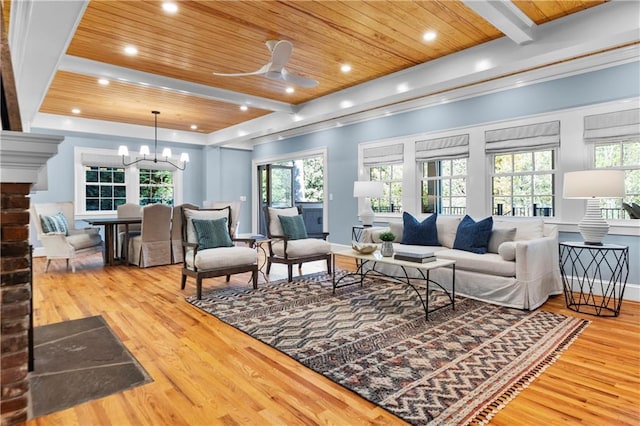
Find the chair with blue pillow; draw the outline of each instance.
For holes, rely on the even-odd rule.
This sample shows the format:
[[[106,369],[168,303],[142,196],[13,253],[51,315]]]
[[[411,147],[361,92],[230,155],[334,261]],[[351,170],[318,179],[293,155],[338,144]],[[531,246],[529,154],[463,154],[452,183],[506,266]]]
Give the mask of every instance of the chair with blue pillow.
[[[322,238],[310,238],[307,234],[302,214],[302,209],[299,207],[283,208],[266,207],[265,209],[265,215],[267,226],[267,235],[270,240],[268,244],[267,269],[268,275],[273,263],[286,264],[288,269],[288,281],[291,282],[293,265],[297,263],[301,275],[303,263],[322,260],[326,261],[328,274],[332,273],[331,260],[331,244],[326,240],[329,234],[323,231]]]
[[[91,227],[76,229],[75,225],[74,206],[72,202],[59,202],[35,204],[31,204],[31,218],[37,233],[37,238],[42,244],[46,257],[45,272],[47,272],[52,260],[61,259],[66,260],[67,271],[71,265],[72,272],[75,272],[75,265],[72,261],[79,255],[84,254],[102,253],[104,262],[104,243],[98,228]]]
[[[182,218],[183,264],[181,282],[181,289],[185,289],[187,276],[195,278],[197,299],[202,299],[202,279],[225,276],[228,283],[231,275],[247,272],[251,272],[251,279],[254,289],[257,289],[258,269],[258,257],[254,239],[242,239],[242,243],[246,243],[250,246],[235,246],[236,240],[231,237],[231,221],[232,215],[231,206],[218,209],[195,209],[182,208]]]

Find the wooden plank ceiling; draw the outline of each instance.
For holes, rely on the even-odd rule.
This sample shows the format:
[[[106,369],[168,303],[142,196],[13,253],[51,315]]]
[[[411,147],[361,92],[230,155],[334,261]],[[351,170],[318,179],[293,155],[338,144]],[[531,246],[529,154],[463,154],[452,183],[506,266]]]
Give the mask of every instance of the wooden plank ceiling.
[[[68,55],[293,104],[298,104],[498,38],[503,34],[459,1],[179,1],[177,14],[164,13],[161,1],[93,1],[87,8],[67,51]],[[149,126],[153,122],[152,109],[160,110],[159,127],[190,131],[191,124],[196,124],[199,132],[209,133],[271,112],[252,108],[242,112],[237,105],[119,81],[103,86],[98,85],[96,78],[74,73],[58,71],[40,109],[44,113],[71,115],[72,108],[79,108],[81,117]],[[258,76],[242,77],[216,77],[212,72],[233,73],[256,71],[271,58],[264,42],[271,39],[292,41],[294,48],[287,70],[318,80],[320,84],[313,88],[296,87],[294,93],[285,93],[287,83]],[[515,0],[515,4],[538,25],[600,4],[605,0],[585,1]],[[128,45],[137,46],[138,54],[134,57],[125,55],[122,50]],[[426,31],[435,31],[438,37],[429,43],[421,38]],[[340,65],[351,64],[352,72],[341,73]]]

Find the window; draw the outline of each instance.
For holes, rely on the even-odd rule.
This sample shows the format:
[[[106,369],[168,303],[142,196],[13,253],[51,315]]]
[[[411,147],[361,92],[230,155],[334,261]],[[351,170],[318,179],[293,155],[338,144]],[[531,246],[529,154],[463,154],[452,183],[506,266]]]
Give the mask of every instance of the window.
[[[404,151],[404,143],[397,143],[389,144],[388,142],[384,144],[376,144],[362,149],[362,156],[365,173],[364,179],[383,182],[383,196],[379,198],[371,198],[372,210],[377,213],[397,213],[402,212],[402,189],[403,173]]]
[[[421,173],[421,213],[435,213],[453,215],[466,215],[466,191],[467,161],[469,154],[469,134],[458,135],[419,141],[415,145],[415,151]]]
[[[545,150],[543,151],[497,154],[493,158],[492,195],[492,206],[494,214],[499,215],[526,216],[553,216],[555,209],[554,202],[555,198],[554,193],[554,150]]]
[[[466,214],[466,190],[467,158],[460,159],[440,160],[429,161],[421,163],[422,176],[421,187],[421,213],[435,213],[451,215],[462,215]]]
[[[403,164],[392,164],[388,165],[374,166],[369,168],[369,179],[372,181],[379,181],[383,182],[383,196],[379,198],[375,198],[371,200],[372,204],[372,208],[374,212],[402,212],[402,188],[403,168]]]
[[[182,203],[182,172],[171,168],[143,168],[139,169],[135,166],[126,167],[122,166],[122,157],[117,155],[115,150],[77,147],[74,150],[75,172],[75,197],[76,215],[112,215],[116,213],[118,206],[127,203],[145,205],[155,203],[161,203],[175,205]],[[155,167],[152,162],[150,167]]]
[[[500,129],[485,132],[485,150],[491,160],[492,166],[492,212],[496,215],[529,216],[555,216],[555,178],[556,150],[560,145],[560,121],[552,121]]]
[[[126,198],[127,192],[125,180],[125,172],[124,168],[107,167],[89,166],[85,166],[85,202],[84,206],[86,211],[111,211],[116,210],[118,206],[126,203]]]
[[[625,174],[625,195],[624,199],[600,199],[602,216],[608,219],[630,219],[629,215],[623,208],[622,203],[632,204],[633,203],[640,204],[640,136],[623,141],[610,143],[594,144],[594,163],[595,168],[614,168],[624,170]]]
[[[173,172],[167,170],[139,169],[139,204],[142,206],[150,204],[163,204],[174,205],[174,191]]]
[[[593,145],[594,168],[612,168],[623,170],[625,174],[625,199],[601,199],[601,210],[603,218],[612,219],[630,219],[629,215],[624,209],[622,203],[630,204],[635,203],[640,205],[640,108],[592,115],[584,117],[584,142]]]

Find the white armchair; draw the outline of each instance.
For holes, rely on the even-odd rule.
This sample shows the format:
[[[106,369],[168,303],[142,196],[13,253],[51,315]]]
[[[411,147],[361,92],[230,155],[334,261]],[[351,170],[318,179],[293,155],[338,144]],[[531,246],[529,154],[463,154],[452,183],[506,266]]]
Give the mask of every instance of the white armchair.
[[[70,202],[61,202],[37,204],[31,204],[31,217],[37,233],[37,238],[43,245],[47,259],[45,266],[46,273],[53,259],[65,259],[67,267],[71,266],[72,272],[75,272],[75,265],[71,261],[79,255],[100,252],[104,256],[104,244],[98,228],[89,228],[75,229],[74,204]]]

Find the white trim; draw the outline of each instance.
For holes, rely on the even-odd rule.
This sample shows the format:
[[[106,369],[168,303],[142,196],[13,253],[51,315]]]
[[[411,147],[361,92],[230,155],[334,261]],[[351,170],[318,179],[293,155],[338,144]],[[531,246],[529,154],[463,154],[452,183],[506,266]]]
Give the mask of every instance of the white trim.
[[[329,166],[328,161],[328,148],[326,147],[288,153],[271,157],[252,160],[252,167],[251,171],[252,185],[251,193],[252,203],[252,213],[251,224],[253,233],[257,233],[259,225],[258,221],[259,207],[260,203],[259,198],[258,179],[257,170],[258,166],[278,162],[293,160],[297,160],[312,157],[322,156],[323,160],[323,219],[323,229],[326,233],[329,227],[329,174],[327,170]]]

